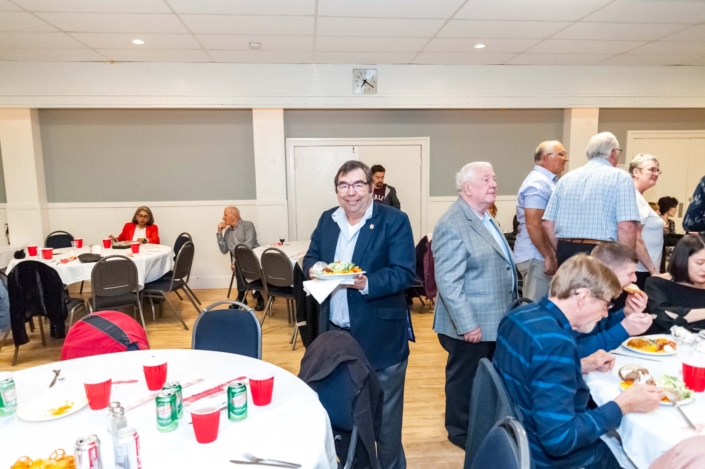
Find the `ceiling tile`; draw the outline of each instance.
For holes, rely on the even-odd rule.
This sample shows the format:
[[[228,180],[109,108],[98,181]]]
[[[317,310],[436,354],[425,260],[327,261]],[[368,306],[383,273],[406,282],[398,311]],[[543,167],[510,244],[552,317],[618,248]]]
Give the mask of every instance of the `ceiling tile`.
[[[185,62],[211,62],[212,60],[204,50],[146,50],[124,49],[100,49],[99,52],[114,61],[133,62],[172,62],[176,63]]]
[[[590,40],[567,40],[547,39],[529,50],[528,52],[532,54],[540,53],[559,54],[604,54],[613,55],[623,53],[641,46],[647,43],[646,41],[612,41]]]
[[[66,34],[58,32],[42,33],[6,32],[0,32],[0,49],[32,48],[36,49],[43,48],[86,48],[81,43],[75,40]]]
[[[231,14],[254,15],[290,15],[311,16],[315,14],[315,0],[168,0],[168,2],[177,13],[200,14]]]
[[[22,11],[22,9],[16,5],[12,3],[11,3],[7,0],[0,0],[0,11]]]
[[[541,39],[471,39],[449,38],[434,38],[424,50],[424,52],[465,52],[486,53],[490,54],[499,53],[520,53],[539,43]],[[480,43],[484,44],[487,47],[483,49],[475,49],[475,45]]]
[[[662,41],[705,41],[705,25],[697,25],[677,33],[663,38]]]
[[[478,38],[547,38],[572,24],[569,22],[545,22],[523,21],[482,21],[452,20],[438,33],[437,37]]]
[[[313,52],[296,52],[274,51],[245,51],[213,50],[209,52],[215,61],[220,62],[251,63],[313,63]]]
[[[322,36],[361,36],[384,37],[433,37],[445,22],[442,20],[401,19],[353,18],[339,18],[319,17],[317,21],[317,35]]]
[[[314,58],[314,63],[333,63],[356,64],[410,64],[416,53],[412,52],[399,52],[395,53],[389,52],[316,52]]]
[[[429,19],[440,18],[445,19],[450,18],[466,0],[383,0],[318,0],[318,16],[355,17],[398,18],[420,18]]]
[[[56,61],[60,62],[93,61],[107,61],[107,59],[94,51],[90,49],[0,49],[0,59],[12,61]]]
[[[69,33],[72,37],[91,48],[106,49],[202,49],[201,45],[189,34],[163,34],[113,33]],[[142,45],[134,45],[130,42],[135,39],[140,39],[146,42]]]
[[[197,34],[230,34],[239,35],[248,34],[271,35],[293,35],[310,36],[314,35],[314,17],[268,16],[250,16],[180,15],[191,31]]]
[[[607,4],[613,0],[530,0],[473,0],[467,2],[454,18],[459,19],[544,21],[548,19],[555,21],[576,21],[591,13]]]
[[[592,65],[609,58],[612,55],[598,54],[534,54],[524,53],[510,60],[507,64],[514,65]]]
[[[517,54],[492,54],[470,53],[427,53],[425,52],[418,55],[413,63],[418,64],[456,65],[481,65],[504,64]]]
[[[154,33],[184,33],[188,32],[175,15],[171,14],[110,14],[88,13],[37,13],[37,15],[64,31],[73,32]]]
[[[692,55],[618,55],[599,63],[598,65],[616,65],[620,66],[624,65],[647,66],[679,65],[694,59]]]
[[[72,12],[95,13],[171,13],[171,11],[163,0],[14,0],[15,3],[30,11],[43,12]]]
[[[210,49],[249,51],[249,42],[259,42],[263,45],[261,51],[313,51],[314,36],[269,36],[247,35],[197,35],[197,38],[205,48]]]
[[[705,43],[701,42],[653,42],[641,47],[633,50],[627,53],[638,55],[663,55],[667,54],[686,55],[705,55]]]
[[[21,32],[23,31],[30,32],[57,31],[57,29],[29,13],[23,12],[0,12],[0,31],[14,31]]]
[[[617,0],[582,20],[590,22],[644,23],[697,23],[705,21],[705,3],[693,1],[665,1],[661,0],[651,1]]]
[[[663,24],[636,24],[614,23],[585,23],[581,22],[574,24],[552,37],[554,39],[574,39],[597,40],[656,40],[684,29],[688,27],[687,25]]]
[[[418,52],[428,43],[428,38],[402,38],[370,37],[339,37],[319,36],[316,41],[316,51],[339,51],[362,52]]]

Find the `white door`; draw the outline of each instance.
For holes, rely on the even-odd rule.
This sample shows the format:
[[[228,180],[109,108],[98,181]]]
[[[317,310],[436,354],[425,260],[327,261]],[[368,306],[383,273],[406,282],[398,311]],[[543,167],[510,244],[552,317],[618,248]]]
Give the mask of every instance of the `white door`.
[[[334,184],[334,179],[338,170],[346,161],[359,159],[359,147],[349,146],[309,146],[305,147],[296,147],[294,151],[294,179],[296,201],[295,224],[294,232],[297,240],[309,240],[323,212],[338,205]]]
[[[408,215],[412,228],[415,245],[422,238],[421,223],[421,205],[422,201],[421,192],[421,172],[422,158],[420,145],[391,145],[389,146],[360,146],[360,160],[369,166],[380,164],[386,169],[385,182],[395,188],[401,205],[401,210]]]

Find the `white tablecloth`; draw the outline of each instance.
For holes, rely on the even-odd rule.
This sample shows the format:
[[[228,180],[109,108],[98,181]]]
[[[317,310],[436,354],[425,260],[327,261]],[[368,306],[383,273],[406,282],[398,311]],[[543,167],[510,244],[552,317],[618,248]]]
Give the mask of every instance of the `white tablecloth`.
[[[177,429],[169,433],[157,432],[154,401],[149,402],[126,413],[128,424],[136,429],[140,437],[143,467],[147,469],[166,468],[221,468],[250,467],[230,464],[229,459],[243,459],[240,454],[245,451],[257,456],[299,463],[304,468],[337,468],[333,437],[329,419],[316,394],[303,382],[288,372],[271,364],[239,355],[216,352],[188,350],[155,350],[112,354],[47,364],[13,373],[17,387],[19,405],[49,393],[77,392],[84,393],[82,380],[90,371],[105,370],[112,374],[113,380],[140,379],[138,384],[113,385],[111,400],[117,400],[126,405],[151,393],[146,386],[141,365],[144,359],[152,355],[168,358],[168,380],[178,380],[183,384],[199,378],[207,380],[183,390],[184,398],[262,368],[273,370],[275,376],[273,402],[265,407],[254,406],[248,391],[248,417],[239,423],[227,420],[227,411],[222,411],[218,439],[209,445],[196,443],[189,413],[185,411]],[[61,448],[72,454],[76,438],[95,433],[101,441],[101,451],[104,467],[113,468],[113,443],[107,432],[107,410],[93,411],[87,406],[74,414],[48,422],[28,422],[11,418],[0,418],[0,468],[10,467],[18,457],[26,455],[32,458],[47,457],[54,449]],[[48,389],[54,374],[51,370],[60,368],[64,380]],[[221,395],[218,400],[227,401]]]
[[[24,249],[26,245],[6,245],[1,247],[0,248],[0,268],[6,268],[13,259],[14,253],[18,250]]]
[[[285,242],[283,246],[276,245],[274,246],[267,245],[252,249],[260,262],[262,254],[266,249],[273,247],[283,251],[290,259],[292,263],[292,266],[303,259],[310,245],[310,240],[300,241]]]
[[[146,244],[140,246],[140,253],[132,254],[131,249],[102,249],[101,255],[105,257],[113,255],[120,255],[128,257],[136,264],[138,273],[138,281],[140,288],[144,287],[145,282],[155,281],[171,270],[174,264],[174,254],[171,247],[163,245]],[[84,246],[83,248],[74,250],[67,248],[55,249],[54,252],[60,255],[54,255],[52,261],[45,261],[41,259],[27,257],[21,260],[14,259],[8,264],[7,273],[9,274],[13,267],[20,262],[27,260],[38,260],[46,263],[58,271],[61,281],[66,285],[91,279],[91,272],[96,263],[83,263],[76,259],[63,265],[59,260],[90,252],[89,248]],[[38,254],[41,258],[41,248]]]
[[[688,427],[686,422],[676,409],[670,406],[661,405],[656,411],[646,414],[634,413],[626,414],[617,430],[622,440],[625,453],[639,469],[647,469],[651,463],[665,452],[683,440],[696,435]],[[682,355],[691,351],[683,346],[677,355],[658,357],[659,362],[640,359],[636,353],[634,358],[616,355],[616,365],[612,371],[604,373],[594,372],[587,375],[586,382],[589,386],[594,400],[599,406],[616,398],[621,392],[618,386],[620,379],[618,373],[619,368],[627,364],[637,364],[648,369],[652,376],[659,377],[665,374],[676,376],[682,379]],[[681,408],[695,424],[705,424],[705,396],[701,393],[694,393],[695,399],[693,403]],[[621,347],[618,352],[631,353]]]

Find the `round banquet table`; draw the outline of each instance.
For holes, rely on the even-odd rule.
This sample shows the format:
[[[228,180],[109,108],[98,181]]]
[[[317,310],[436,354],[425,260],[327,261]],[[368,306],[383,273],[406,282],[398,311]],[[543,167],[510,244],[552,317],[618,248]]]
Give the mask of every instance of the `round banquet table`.
[[[282,245],[275,243],[272,245],[261,246],[253,249],[253,251],[257,257],[257,258],[261,263],[261,256],[266,249],[273,248],[279,249],[287,255],[292,263],[292,266],[295,266],[297,262],[301,265],[302,260],[309,248],[310,244],[310,240],[306,240],[302,241],[298,241],[286,242]]]
[[[234,354],[195,350],[152,350],[110,354],[52,363],[14,372],[19,406],[50,393],[78,393],[84,395],[83,379],[93,371],[102,370],[111,373],[113,381],[139,379],[137,384],[113,384],[111,401],[120,401],[125,407],[154,392],[147,389],[142,368],[143,361],[152,355],[168,359],[168,380],[177,380],[184,384],[202,378],[206,380],[183,389],[184,398],[212,388],[261,368],[272,370],[275,376],[273,399],[268,406],[258,407],[253,404],[248,385],[248,417],[240,422],[229,422],[226,409],[221,412],[218,439],[209,445],[196,442],[188,411],[186,409],[177,429],[169,433],[157,432],[154,399],[125,413],[128,424],[139,433],[143,468],[224,468],[247,467],[230,463],[231,459],[243,460],[242,451],[261,457],[299,463],[304,468],[337,468],[336,455],[330,421],[315,392],[293,374],[266,362]],[[96,433],[101,442],[101,455],[104,467],[112,468],[114,460],[112,439],[107,433],[107,409],[94,411],[87,406],[73,414],[46,422],[27,422],[15,417],[0,418],[0,468],[10,467],[18,457],[45,458],[58,447],[72,454],[76,438]],[[53,369],[61,369],[60,379],[53,388],[48,388],[54,376]],[[211,397],[225,403],[225,394]]]
[[[174,264],[174,254],[171,247],[163,245],[142,244],[138,254],[133,254],[130,249],[102,249],[101,255],[105,257],[113,255],[120,255],[130,258],[136,264],[138,273],[138,284],[142,289],[146,282],[156,281],[172,269]],[[83,263],[76,259],[66,263],[60,263],[62,259],[90,252],[88,247],[77,249],[68,248],[54,249],[54,255],[52,260],[41,260],[41,249],[38,250],[39,258],[27,256],[23,259],[12,259],[7,268],[7,275],[20,262],[28,260],[36,260],[43,262],[57,270],[62,281],[66,285],[84,281],[90,281],[93,268],[96,263]]]
[[[638,469],[647,469],[654,460],[681,441],[697,434],[689,429],[687,423],[675,408],[671,406],[661,405],[657,410],[647,414],[641,413],[631,413],[624,416],[617,430],[621,438],[624,451]],[[666,374],[682,378],[682,357],[692,352],[692,347],[680,345],[675,355],[663,356],[643,355],[648,359],[656,359],[660,361],[646,360],[636,353],[620,347],[618,353],[626,353],[632,356],[615,355],[617,363],[611,372],[594,372],[587,375],[586,380],[594,400],[599,406],[613,400],[620,394],[618,369],[627,364],[636,364],[648,369],[653,378],[658,378]],[[694,402],[680,407],[695,425],[705,424],[705,394],[693,392]],[[651,337],[666,337],[670,339],[671,335],[656,335]]]

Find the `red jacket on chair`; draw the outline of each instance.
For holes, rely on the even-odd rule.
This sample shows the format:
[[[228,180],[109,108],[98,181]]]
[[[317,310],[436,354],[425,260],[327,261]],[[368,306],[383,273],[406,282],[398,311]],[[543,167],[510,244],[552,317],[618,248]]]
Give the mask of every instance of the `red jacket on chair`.
[[[131,222],[127,222],[124,226],[122,231],[118,237],[118,241],[132,241],[134,235],[135,229],[137,225]],[[157,225],[154,224],[150,226],[146,226],[146,234],[147,242],[153,244],[159,244],[160,242]]]

